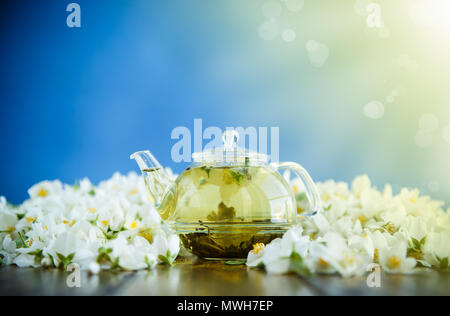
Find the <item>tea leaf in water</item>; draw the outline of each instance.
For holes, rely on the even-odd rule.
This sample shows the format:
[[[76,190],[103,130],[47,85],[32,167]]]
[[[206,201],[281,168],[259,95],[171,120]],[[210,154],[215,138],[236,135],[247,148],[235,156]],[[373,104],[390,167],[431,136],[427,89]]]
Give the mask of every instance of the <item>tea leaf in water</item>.
[[[208,178],[209,178],[211,170],[211,167],[205,166],[201,167],[200,169],[204,170],[207,174]]]
[[[309,276],[312,274],[310,270],[305,263],[303,257],[297,253],[298,252],[293,251],[290,257],[290,270],[300,275]]]
[[[254,244],[259,243],[267,244],[274,239],[279,238],[284,234],[282,233],[265,233],[261,234],[257,232],[251,233],[244,233],[240,232],[235,234],[225,233],[209,233],[199,232],[197,233],[193,233],[181,234],[180,237],[185,247],[190,250],[194,254],[202,258],[229,259],[242,259],[247,258],[248,253],[252,249]]]
[[[218,211],[217,215],[216,212],[212,210],[211,214],[208,215],[207,219],[210,221],[217,221],[232,220],[235,218],[236,214],[234,207],[227,207],[222,201],[218,206]]]

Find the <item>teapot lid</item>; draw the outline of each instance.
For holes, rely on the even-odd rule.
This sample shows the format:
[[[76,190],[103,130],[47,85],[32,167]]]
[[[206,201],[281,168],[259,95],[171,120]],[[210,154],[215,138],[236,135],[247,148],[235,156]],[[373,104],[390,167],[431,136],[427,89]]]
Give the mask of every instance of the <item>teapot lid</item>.
[[[268,160],[268,155],[248,150],[237,146],[237,143],[239,139],[239,133],[235,130],[226,130],[223,134],[222,139],[224,144],[223,147],[210,148],[201,152],[192,153],[193,162],[208,163],[223,163],[227,165],[246,164],[244,165],[266,164]]]

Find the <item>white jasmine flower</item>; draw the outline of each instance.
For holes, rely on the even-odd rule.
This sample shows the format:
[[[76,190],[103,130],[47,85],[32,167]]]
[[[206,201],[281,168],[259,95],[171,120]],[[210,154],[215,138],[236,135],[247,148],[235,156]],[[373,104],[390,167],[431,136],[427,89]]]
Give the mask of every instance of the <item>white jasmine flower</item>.
[[[6,235],[3,240],[2,244],[0,248],[0,254],[3,258],[3,264],[7,265],[12,264],[14,260],[17,256],[16,251],[16,243],[11,239],[10,235]]]
[[[406,274],[413,273],[416,266],[416,260],[412,258],[407,258],[407,246],[403,243],[399,243],[388,249],[384,249],[380,251],[380,264],[384,270],[390,273],[399,273]]]
[[[290,260],[289,258],[292,253],[293,249],[291,247],[287,248],[282,246],[282,239],[275,239],[269,244],[265,248],[264,253],[262,257],[262,262],[264,266],[268,273],[275,274],[283,274],[289,271],[290,264]]]
[[[414,273],[417,262],[424,266],[444,269],[448,268],[448,259],[450,252],[450,214],[442,209],[443,203],[419,194],[418,190],[402,189],[399,195],[394,195],[391,186],[387,184],[381,192],[372,187],[370,179],[365,175],[354,179],[350,191],[346,184],[329,181],[317,185],[324,207],[324,211],[312,218],[306,217],[300,221],[304,231],[296,236],[311,237],[311,241],[305,245],[302,257],[311,271],[318,273],[338,273],[344,276],[360,275],[366,272],[366,268],[369,263],[379,263],[388,273]],[[292,243],[283,243],[284,238],[275,240],[264,247],[264,251],[257,255],[250,253],[248,257],[248,265],[253,266],[263,262],[269,272],[284,273],[291,269],[288,258],[292,253]],[[292,185],[294,191],[298,196],[302,197],[301,185],[295,180]],[[303,209],[303,199],[299,199],[298,206]],[[292,231],[285,234],[292,240]]]
[[[0,208],[0,233],[3,232],[11,232],[15,230],[15,227],[18,221],[17,216],[16,214],[9,210]]]
[[[13,262],[19,267],[22,268],[30,267],[35,265],[35,260],[34,256],[26,254],[21,254],[15,258]]]
[[[62,183],[60,181],[56,180],[57,181],[44,181],[37,184],[31,187],[28,191],[28,193],[32,199],[39,198],[45,198],[51,196],[59,195],[62,193],[63,189]]]
[[[159,261],[168,264],[172,264],[176,257],[180,249],[180,241],[178,235],[172,235],[167,238],[160,234],[156,236],[152,245],[154,246],[157,253]]]
[[[253,249],[249,252],[246,263],[248,267],[258,267],[263,265],[262,263],[262,259],[264,255],[265,249],[265,245],[262,243],[258,243],[253,245]]]
[[[89,272],[93,274],[97,274],[101,271],[101,267],[98,263],[94,261],[95,262],[91,262],[88,267],[89,268]]]

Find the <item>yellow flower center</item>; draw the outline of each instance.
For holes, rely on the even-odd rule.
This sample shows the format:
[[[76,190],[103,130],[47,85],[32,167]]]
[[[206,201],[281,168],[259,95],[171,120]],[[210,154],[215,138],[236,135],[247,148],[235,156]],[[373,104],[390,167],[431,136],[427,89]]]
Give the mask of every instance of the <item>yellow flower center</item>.
[[[26,219],[27,223],[31,223],[35,221],[37,217],[33,218],[34,217],[26,217]]]
[[[253,249],[251,251],[254,255],[258,255],[262,250],[263,252],[264,247],[264,244],[262,243],[257,243],[253,245]]]
[[[331,197],[330,196],[329,194],[325,194],[322,196],[322,200],[325,202],[329,201]]]
[[[345,196],[341,194],[337,193],[335,193],[335,197],[336,196],[344,200],[348,200],[349,199]]]
[[[149,232],[142,232],[138,235],[144,238],[151,244],[153,241],[153,237],[151,233]]]
[[[353,266],[355,262],[355,257],[347,255],[345,255],[344,260],[344,262],[348,264],[349,266]]]
[[[108,226],[109,222],[107,220],[103,220],[101,223],[105,226]]]
[[[297,186],[294,185],[293,188],[294,193],[298,193],[298,191],[299,191]]]
[[[391,268],[393,269],[398,268],[401,264],[401,259],[397,256],[394,255],[392,256],[388,259],[388,263]]]
[[[137,189],[134,189],[129,192],[132,196],[133,195],[138,193]]]
[[[47,191],[43,188],[42,187],[38,193],[38,196],[42,197],[46,197],[48,195]]]
[[[130,226],[130,229],[134,229],[137,228],[137,222],[135,221],[133,221]]]
[[[379,249],[376,248],[374,251],[374,259],[373,257],[374,262],[378,262],[379,260]]]
[[[29,248],[30,247],[31,247],[34,241],[33,238],[31,238],[25,242]]]
[[[11,233],[15,231],[17,229],[14,227],[7,227],[7,230]]]
[[[367,221],[367,217],[363,215],[359,215],[361,216],[358,216],[358,220],[362,223],[360,224],[365,224]]]
[[[329,263],[325,260],[321,258],[319,258],[319,264],[323,267],[328,267]]]
[[[89,212],[93,214],[97,212],[97,209],[95,208],[89,208],[89,210],[88,208]]]

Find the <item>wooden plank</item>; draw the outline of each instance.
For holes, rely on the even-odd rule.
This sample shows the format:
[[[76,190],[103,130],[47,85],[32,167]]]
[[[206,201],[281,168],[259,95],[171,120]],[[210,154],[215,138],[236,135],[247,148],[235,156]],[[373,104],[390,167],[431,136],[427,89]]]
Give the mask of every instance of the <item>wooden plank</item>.
[[[450,273],[441,273],[434,271],[430,271],[415,275],[404,276],[383,274],[380,288],[368,288],[365,277],[344,279],[338,276],[317,276],[309,278],[301,278],[295,275],[271,275],[259,270],[250,269],[243,265],[230,265],[220,262],[211,262],[190,258],[182,258],[177,260],[176,264],[172,267],[160,265],[151,271],[129,272],[110,272],[104,271],[97,275],[91,275],[85,271],[81,273],[81,288],[69,288],[66,283],[67,277],[71,273],[53,269],[22,269],[12,266],[0,268],[0,295],[150,295],[189,296],[193,295],[236,296],[334,295],[450,295]]]
[[[55,269],[42,269],[20,268],[13,266],[9,266],[0,268],[0,295],[21,295],[32,296],[37,295],[48,296],[59,295],[63,296],[74,295],[112,295],[129,279],[136,273],[130,272],[108,272],[104,271],[97,275],[91,275],[86,272],[81,272],[80,288],[73,287],[73,288],[67,286],[67,278],[71,273]]]
[[[361,277],[343,278],[334,275],[314,277],[307,279],[306,281],[317,288],[326,295],[367,296],[426,296],[430,295],[437,296],[446,296],[450,295],[450,273],[427,270],[423,272],[411,275],[395,275],[382,273],[381,278],[380,287],[374,287],[372,288],[368,286],[366,277]]]
[[[182,262],[177,262],[175,267],[161,266],[153,271],[137,273],[133,280],[127,283],[122,290],[116,293],[122,295],[149,295],[188,296],[192,295],[197,296],[251,296],[302,295],[314,295],[318,293],[305,282],[294,275],[282,276],[268,275],[263,271],[253,270],[248,268],[244,265],[229,265],[219,262],[208,262],[199,259],[193,262],[188,261]]]

